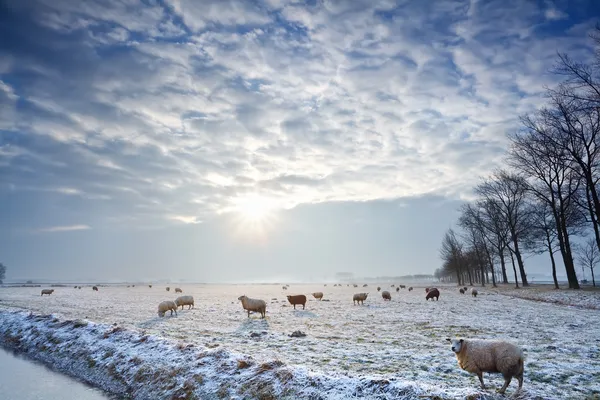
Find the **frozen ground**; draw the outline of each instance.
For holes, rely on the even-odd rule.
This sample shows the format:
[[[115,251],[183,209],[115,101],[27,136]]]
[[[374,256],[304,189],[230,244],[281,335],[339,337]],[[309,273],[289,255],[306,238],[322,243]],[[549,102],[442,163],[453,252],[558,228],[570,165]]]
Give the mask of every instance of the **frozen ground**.
[[[134,398],[144,398],[144,390],[151,388],[165,398],[190,392],[205,399],[209,394],[219,398],[379,398],[409,399],[426,398],[451,399],[500,399],[493,389],[503,385],[501,375],[484,375],[490,389],[483,391],[478,388],[477,378],[459,369],[445,338],[453,336],[510,339],[524,348],[526,357],[523,399],[597,398],[600,393],[600,310],[546,302],[544,291],[529,291],[543,301],[532,301],[514,297],[509,290],[496,291],[481,289],[477,298],[459,294],[455,287],[441,287],[440,302],[426,301],[423,287],[396,292],[386,284],[382,288],[392,291],[392,302],[384,302],[374,286],[353,288],[316,285],[293,285],[285,292],[280,285],[207,285],[181,286],[185,293],[195,296],[196,309],[179,311],[178,317],[157,318],[156,307],[161,300],[176,298],[175,293],[165,291],[164,286],[102,287],[96,293],[90,289],[56,288],[53,295],[40,297],[40,288],[0,288],[0,339],[7,345],[31,351],[38,357],[64,367],[70,373],[113,391],[129,392]],[[266,321],[255,315],[248,319],[237,298],[242,293],[268,302]],[[284,295],[300,293],[308,295],[316,290],[324,292],[326,301],[319,302],[310,297],[305,310],[293,310]],[[598,305],[600,292],[566,292],[570,304]],[[353,306],[351,294],[364,291],[371,292],[364,306]],[[288,337],[296,329],[307,333],[305,338]],[[513,394],[517,384],[513,382],[506,393]]]

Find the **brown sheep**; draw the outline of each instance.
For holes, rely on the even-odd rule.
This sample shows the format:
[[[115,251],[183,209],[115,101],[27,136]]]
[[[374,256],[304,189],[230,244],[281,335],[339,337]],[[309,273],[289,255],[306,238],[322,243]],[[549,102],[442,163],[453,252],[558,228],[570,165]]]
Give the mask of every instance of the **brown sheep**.
[[[300,305],[300,303],[303,307],[303,309],[305,309],[306,297],[305,295],[288,295],[287,298],[290,303],[294,306],[294,309],[296,309],[296,305]]]
[[[96,286],[94,286],[92,287],[93,291],[98,291],[98,287]]]
[[[464,294],[465,292],[463,288],[460,288],[459,291],[461,294]]]
[[[384,300],[384,301],[386,300],[391,301],[391,295],[389,291],[383,291],[382,293],[382,297]]]
[[[440,294],[438,289],[436,288],[431,288],[428,292],[426,296],[426,300],[432,299],[432,301],[434,297],[437,300],[435,301],[439,300],[439,296]]]
[[[182,293],[182,289],[178,288],[175,288],[175,293]]]
[[[426,289],[425,287],[425,292],[428,293],[430,289],[428,286]]]
[[[413,289],[413,287],[409,287],[408,290],[408,291],[412,291]]]
[[[368,293],[357,293],[359,294],[354,294],[353,298],[353,302],[355,306],[357,302],[364,305],[364,300],[366,300],[368,295]]]
[[[323,293],[321,292],[314,292],[316,293],[312,293],[312,294],[315,299],[322,300],[323,296]]]

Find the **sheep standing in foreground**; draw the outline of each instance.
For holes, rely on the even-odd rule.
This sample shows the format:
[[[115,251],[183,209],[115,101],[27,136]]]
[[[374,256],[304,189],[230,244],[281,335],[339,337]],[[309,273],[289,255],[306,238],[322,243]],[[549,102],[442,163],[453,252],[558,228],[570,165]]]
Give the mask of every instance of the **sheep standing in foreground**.
[[[315,299],[322,300],[323,296],[323,293],[321,292],[314,292],[316,293],[312,293],[312,294]]]
[[[517,392],[521,390],[523,382],[524,366],[524,358],[522,349],[515,345],[504,341],[499,341],[468,339],[451,339],[446,339],[451,343],[452,349],[455,353],[460,368],[466,371],[477,375],[480,381],[482,389],[486,389],[483,379],[483,372],[494,373],[501,373],[505,380],[503,387],[498,391],[503,395],[513,377],[517,377],[519,384]]]
[[[460,288],[459,291],[461,294],[465,294],[465,292],[463,288]]]
[[[437,302],[439,300],[439,296],[440,294],[438,289],[436,288],[432,288],[427,292],[426,299],[427,300],[435,298]]]
[[[477,297],[478,293],[477,289],[473,288],[471,289],[471,293],[473,297]]]
[[[41,296],[45,295],[43,294],[51,295],[54,291],[54,289],[42,289],[41,292]]]
[[[170,310],[171,311],[171,315],[172,317],[174,311],[176,316],[177,314],[177,305],[172,301],[164,301],[158,304],[158,316],[160,317],[164,317],[166,312]]]
[[[175,293],[182,293],[182,289],[180,288],[175,288]]]
[[[391,301],[391,295],[389,291],[383,291],[382,294],[382,298],[385,300]]]
[[[368,293],[358,293],[353,295],[353,303],[355,306],[357,302],[364,305],[364,300],[366,300],[368,295]]]
[[[294,309],[296,309],[296,305],[301,305],[303,306],[303,310],[305,309],[306,297],[305,295],[288,295],[287,298],[290,303],[294,306]]]
[[[250,316],[250,312],[260,312],[261,318],[265,318],[266,310],[266,303],[264,300],[248,298],[246,295],[243,295],[238,298],[242,303],[243,308],[248,311],[248,319]]]
[[[177,307],[181,306],[182,310],[184,305],[189,305],[188,309],[190,309],[194,307],[194,300],[193,296],[189,295],[185,295],[187,296],[182,296],[178,297],[175,301],[175,303]]]
[[[93,291],[98,291],[98,287],[96,286],[94,286],[92,287]]]

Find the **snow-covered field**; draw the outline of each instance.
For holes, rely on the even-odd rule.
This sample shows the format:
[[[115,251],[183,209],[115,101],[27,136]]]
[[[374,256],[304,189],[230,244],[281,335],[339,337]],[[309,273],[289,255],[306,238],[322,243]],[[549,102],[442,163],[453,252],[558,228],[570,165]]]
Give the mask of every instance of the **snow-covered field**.
[[[383,289],[392,291],[392,302],[384,302],[374,285],[364,288],[311,285],[293,285],[285,292],[280,285],[182,285],[183,293],[195,296],[196,309],[179,311],[178,316],[159,318],[155,311],[159,301],[176,298],[176,293],[165,291],[165,286],[103,287],[96,293],[90,288],[58,287],[52,296],[40,296],[40,288],[0,288],[0,339],[5,346],[16,347],[71,374],[114,392],[127,393],[134,398],[299,398],[490,399],[506,398],[495,393],[504,381],[500,375],[484,374],[489,390],[480,390],[477,378],[458,368],[455,357],[444,338],[453,336],[509,339],[522,346],[526,355],[524,388],[519,399],[596,399],[600,392],[600,293],[559,291],[576,307],[549,302],[544,291],[530,290],[528,295],[543,301],[533,301],[516,297],[510,290],[493,291],[483,288],[477,298],[459,294],[456,287],[441,287],[440,302],[425,301],[424,286],[398,292],[384,283]],[[268,301],[267,318],[263,321],[255,314],[249,320],[236,297],[243,294]],[[294,310],[284,296],[305,293],[309,299],[305,310]],[[370,291],[364,306],[353,306],[352,293]],[[324,291],[326,301],[318,301],[308,295],[315,291]],[[288,337],[297,329],[307,334],[301,338]],[[513,394],[518,384],[514,379],[506,393]],[[530,289],[519,289],[521,297]]]

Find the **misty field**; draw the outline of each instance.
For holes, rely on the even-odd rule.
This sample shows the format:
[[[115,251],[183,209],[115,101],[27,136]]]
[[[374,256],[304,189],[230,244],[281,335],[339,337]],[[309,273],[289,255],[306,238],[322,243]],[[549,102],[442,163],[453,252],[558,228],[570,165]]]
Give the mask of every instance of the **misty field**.
[[[425,301],[424,285],[416,286],[412,292],[402,288],[398,293],[386,283],[380,286],[392,293],[392,301],[385,303],[373,284],[366,287],[320,285],[292,285],[284,291],[280,285],[182,285],[183,294],[195,296],[195,309],[178,310],[178,316],[159,318],[155,310],[161,300],[173,300],[179,295],[165,290],[166,285],[126,287],[122,286],[100,287],[97,293],[90,288],[57,287],[51,296],[40,296],[40,288],[0,288],[0,321],[5,339],[25,335],[26,328],[46,332],[35,337],[18,337],[17,342],[27,350],[27,346],[39,346],[36,338],[50,335],[69,348],[82,344],[66,342],[84,340],[65,331],[53,336],[50,322],[10,312],[17,310],[31,311],[36,315],[52,314],[54,321],[82,321],[104,327],[116,326],[141,337],[166,338],[164,345],[179,348],[192,347],[209,351],[226,351],[232,363],[248,358],[256,365],[275,365],[287,370],[286,380],[277,375],[277,384],[267,389],[276,399],[301,395],[311,398],[346,398],[372,394],[371,398],[454,398],[504,398],[494,392],[504,382],[500,375],[483,375],[489,390],[479,390],[477,377],[460,370],[445,338],[456,336],[471,338],[505,338],[522,346],[525,352],[525,381],[521,398],[534,399],[592,398],[600,393],[600,299],[598,293],[537,290],[479,289],[479,296],[461,295],[456,287],[440,287],[440,301]],[[243,294],[267,300],[267,317],[263,320],[255,313],[248,319],[237,297]],[[222,377],[214,391],[222,390],[225,398],[254,398],[234,385],[225,388],[227,376]],[[295,311],[286,298],[286,294],[305,294],[309,298],[304,311],[300,305]],[[141,357],[154,351],[152,347],[128,346],[122,357]],[[370,294],[363,306],[353,305],[351,294],[364,291]],[[174,368],[187,362],[177,354],[160,361]],[[193,366],[207,376],[219,366],[203,363]],[[109,362],[120,367],[111,353],[110,357],[92,356],[93,363]],[[324,301],[317,301],[309,294],[315,291],[324,291]],[[307,337],[295,338],[288,335],[297,330],[304,332]],[[518,384],[514,379],[507,391],[509,395],[514,393]],[[113,343],[113,352],[124,347],[123,340]],[[165,395],[179,389],[174,383],[172,388],[162,388]],[[182,375],[200,375],[191,370]],[[375,381],[380,389],[371,389]],[[542,301],[514,297],[523,296]],[[97,334],[95,327],[88,334]],[[59,328],[68,329],[64,322]]]

